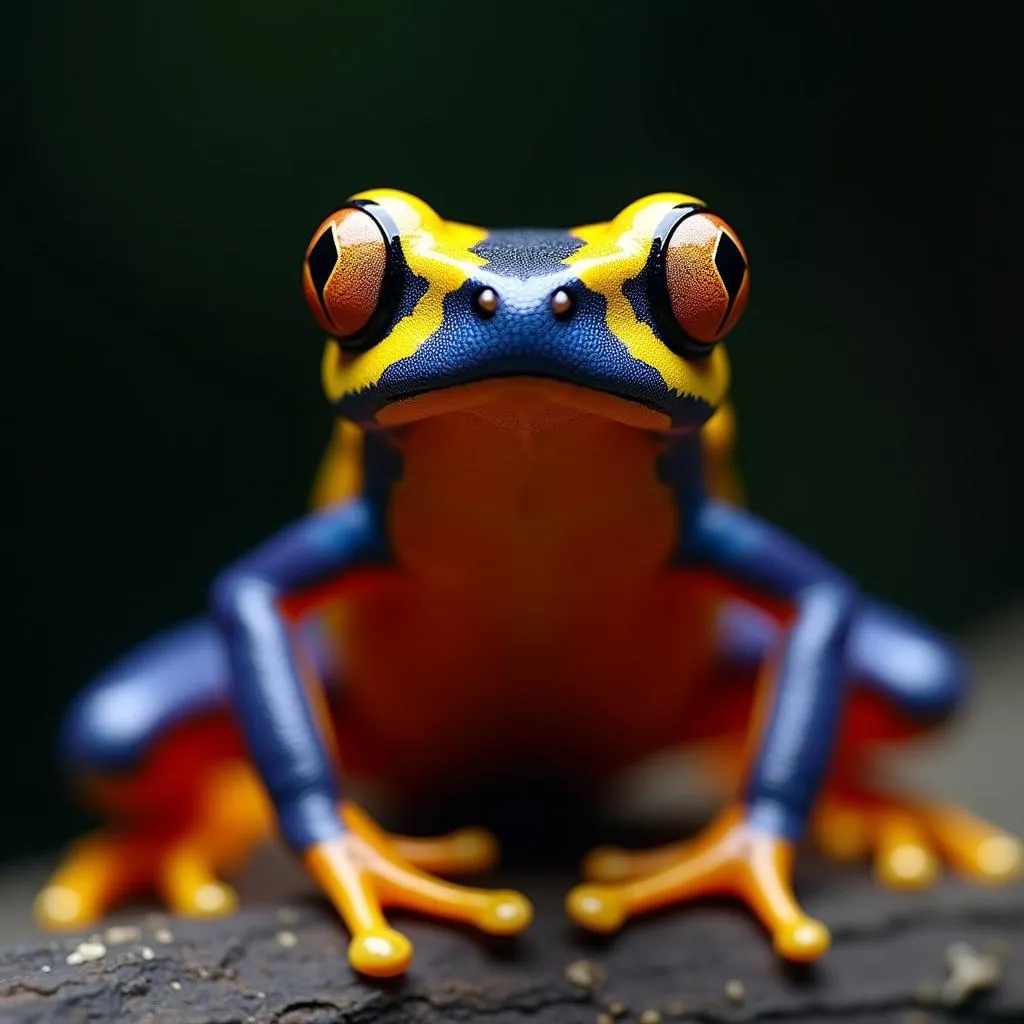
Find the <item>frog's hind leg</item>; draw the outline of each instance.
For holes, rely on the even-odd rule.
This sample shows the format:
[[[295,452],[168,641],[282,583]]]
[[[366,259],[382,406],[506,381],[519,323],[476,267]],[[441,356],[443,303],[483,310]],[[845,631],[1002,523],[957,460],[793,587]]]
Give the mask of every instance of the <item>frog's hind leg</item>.
[[[226,657],[213,627],[204,620],[185,624],[143,645],[107,670],[81,693],[66,716],[61,735],[61,753],[68,773],[86,803],[115,823],[75,843],[36,900],[36,918],[47,927],[77,928],[89,924],[126,899],[154,890],[176,912],[197,915],[225,914],[235,906],[234,890],[219,880],[220,873],[232,870],[270,831],[269,804],[245,758],[239,735],[231,720]]]
[[[247,758],[232,715],[227,657],[213,625],[201,620],[184,625],[152,640],[111,667],[83,691],[66,716],[59,745],[68,773],[87,803],[114,823],[76,842],[36,899],[35,910],[40,924],[53,928],[82,928],[132,897],[155,892],[172,911],[192,916],[217,916],[230,912],[238,901],[232,888],[221,879],[239,868],[249,854],[273,832],[271,803]],[[457,875],[485,870],[494,863],[498,850],[491,834],[479,829],[466,829],[438,838],[389,836],[390,847],[413,868]],[[342,670],[330,634],[313,624],[301,631],[300,644],[319,679],[336,688]]]
[[[819,798],[811,823],[812,836],[827,854],[845,861],[873,855],[878,879],[894,887],[925,887],[936,877],[941,861],[975,881],[997,883],[1016,877],[1024,867],[1024,849],[1017,839],[953,806],[888,792],[873,780],[876,757],[887,747],[932,733],[958,708],[964,689],[964,664],[944,639],[903,613],[873,603],[861,615],[849,643],[849,676],[851,687],[830,778]],[[704,695],[694,742],[707,741],[708,761],[730,788],[739,787],[745,767],[744,753],[751,720],[756,676],[782,636],[777,622],[759,609],[738,602],[723,609],[720,639],[721,659],[712,690]],[[586,875],[596,881],[611,882],[644,876],[677,862],[688,848],[683,843],[639,853],[606,848],[593,852],[583,866]]]
[[[889,747],[926,736],[942,726],[962,703],[967,669],[960,657],[941,636],[897,610],[877,603],[868,608],[850,639],[851,678],[855,686],[848,702],[832,775],[820,798],[811,825],[814,838],[825,852],[842,861],[873,855],[878,880],[897,889],[930,886],[943,863],[965,877],[980,883],[1001,883],[1017,877],[1024,868],[1024,845],[1016,838],[954,806],[928,799],[889,792],[875,780],[878,755]]]

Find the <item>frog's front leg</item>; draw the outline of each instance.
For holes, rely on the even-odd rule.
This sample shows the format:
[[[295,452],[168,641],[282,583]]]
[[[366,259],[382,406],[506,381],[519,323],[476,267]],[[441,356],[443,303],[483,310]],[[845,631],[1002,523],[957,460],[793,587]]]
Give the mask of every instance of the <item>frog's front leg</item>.
[[[617,885],[581,885],[568,895],[568,911],[579,924],[597,931],[613,931],[627,917],[668,904],[710,894],[733,894],[746,902],[772,934],[776,950],[788,960],[807,961],[819,958],[830,944],[827,927],[805,914],[794,897],[790,881],[794,850],[833,752],[846,685],[845,657],[849,633],[863,606],[857,588],[839,572],[779,531],[746,512],[721,502],[706,500],[694,512],[681,551],[681,562],[712,570],[734,589],[775,605],[788,622],[785,638],[774,658],[765,665],[751,738],[751,765],[741,799],[725,809],[703,834],[677,850],[670,864]]]
[[[812,815],[810,829],[818,846],[828,855],[843,862],[873,858],[876,877],[885,885],[900,889],[928,887],[937,877],[943,864],[975,883],[1000,884],[1018,877],[1024,869],[1024,845],[1017,838],[953,805],[887,789],[878,777],[877,762],[881,752],[929,735],[949,719],[961,703],[966,672],[962,658],[942,636],[907,614],[876,601],[865,601],[850,632],[845,665],[849,689],[832,768]],[[749,719],[754,677],[783,641],[784,631],[774,617],[744,601],[729,601],[721,610],[717,637],[718,665],[701,707],[700,721],[689,738],[715,741],[705,752],[705,765],[732,790],[741,782],[744,766],[744,730]],[[609,847],[593,851],[584,866],[584,876],[593,881],[616,882],[650,873],[677,861],[681,844],[638,852]]]
[[[236,707],[247,746],[273,802],[279,829],[346,922],[352,934],[348,958],[357,971],[381,977],[402,973],[413,952],[407,939],[387,925],[381,907],[400,906],[470,923],[492,934],[516,934],[530,922],[530,904],[518,893],[467,888],[440,881],[415,867],[405,854],[422,854],[425,862],[445,862],[467,853],[459,843],[449,847],[397,840],[385,834],[359,809],[341,800],[331,748],[333,738],[325,715],[318,715],[316,680],[304,679],[287,618],[313,606],[340,587],[352,585],[362,571],[389,567],[390,558],[384,536],[382,511],[370,499],[360,498],[300,520],[221,575],[211,594],[212,611],[227,646]]]
[[[207,620],[195,620],[158,635],[113,664],[80,693],[65,718],[60,741],[64,767],[84,798],[110,822],[71,846],[35,900],[37,921],[49,929],[80,929],[91,925],[120,904],[153,891],[171,911],[188,916],[218,916],[233,911],[238,898],[226,879],[273,830],[273,817],[262,786],[244,757],[232,719],[226,650],[217,630]],[[415,867],[440,873],[464,874],[488,868],[496,857],[496,843],[484,830],[468,829],[437,838],[389,837],[396,851]],[[303,628],[300,642],[319,679],[329,686],[339,679],[335,645],[323,641],[318,630]]]

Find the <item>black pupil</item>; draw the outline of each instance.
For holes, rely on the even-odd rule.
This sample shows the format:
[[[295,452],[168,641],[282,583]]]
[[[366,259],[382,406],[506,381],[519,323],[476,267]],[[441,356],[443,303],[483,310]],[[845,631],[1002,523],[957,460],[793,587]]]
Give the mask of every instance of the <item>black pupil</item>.
[[[314,246],[309,255],[308,260],[311,278],[318,298],[329,322],[331,318],[323,302],[323,291],[337,263],[338,255],[333,226],[332,224],[323,233]]]
[[[746,262],[740,250],[728,232],[722,230],[715,256],[715,264],[728,295],[727,307],[719,325],[719,331],[728,318],[740,289],[746,269]]]

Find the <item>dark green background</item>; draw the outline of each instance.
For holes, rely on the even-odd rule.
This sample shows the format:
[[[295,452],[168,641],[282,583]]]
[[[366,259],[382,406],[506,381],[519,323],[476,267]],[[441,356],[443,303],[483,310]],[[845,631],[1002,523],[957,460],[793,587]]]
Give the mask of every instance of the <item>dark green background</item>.
[[[416,191],[446,216],[494,225],[564,225],[604,218],[650,190],[691,190],[727,215],[744,238],[755,268],[752,304],[731,345],[742,434],[741,460],[755,507],[853,571],[866,586],[950,628],[960,628],[1017,595],[1023,560],[1016,476],[1021,447],[1021,347],[1014,318],[1019,286],[1020,160],[1011,33],[977,4],[570,4],[282,3],[197,0],[57,2],[5,6],[0,25],[13,108],[4,120],[6,188],[3,301],[11,555],[0,764],[8,780],[0,853],[22,852],[61,840],[77,825],[53,771],[52,734],[69,695],[122,648],[203,605],[205,586],[220,565],[299,512],[330,421],[317,384],[321,340],[298,291],[298,262],[313,227],[350,192],[384,184]]]

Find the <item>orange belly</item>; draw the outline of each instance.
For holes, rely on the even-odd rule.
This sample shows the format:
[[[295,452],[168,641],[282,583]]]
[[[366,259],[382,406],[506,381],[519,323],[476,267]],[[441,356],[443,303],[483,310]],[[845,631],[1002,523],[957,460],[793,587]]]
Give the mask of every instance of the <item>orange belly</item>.
[[[472,784],[501,772],[546,771],[599,780],[683,735],[694,688],[709,677],[714,606],[712,596],[683,574],[668,569],[679,532],[679,510],[655,470],[661,444],[659,435],[533,396],[527,386],[510,401],[432,417],[411,425],[401,436],[403,472],[391,498],[389,530],[398,570],[348,606],[342,626],[347,678],[336,720],[346,769],[379,777],[408,791]]]
[[[688,730],[695,689],[712,677],[709,633],[714,606],[680,576],[664,577],[631,597],[559,617],[550,630],[536,631],[478,601],[447,599],[407,581],[395,580],[350,614],[352,633],[344,693],[338,706],[337,725],[346,770],[387,782],[405,792],[472,787],[491,776],[527,771],[601,781],[646,755],[678,742]]]

